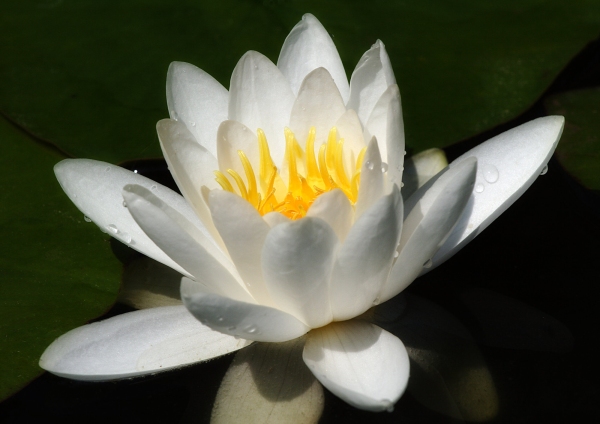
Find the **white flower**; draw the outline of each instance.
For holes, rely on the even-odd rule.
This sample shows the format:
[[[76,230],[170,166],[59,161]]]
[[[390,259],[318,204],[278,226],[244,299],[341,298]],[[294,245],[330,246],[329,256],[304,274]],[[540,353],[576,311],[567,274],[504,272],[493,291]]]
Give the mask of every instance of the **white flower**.
[[[109,380],[155,372],[215,357],[247,346],[251,341],[282,342],[307,334],[303,360],[322,385],[355,407],[374,411],[390,409],[403,393],[409,376],[409,360],[404,346],[397,337],[357,316],[398,294],[426,269],[437,266],[485,228],[533,182],[554,150],[564,124],[561,116],[537,119],[507,132],[473,149],[429,180],[404,202],[400,194],[404,157],[404,137],[399,92],[384,45],[379,40],[361,58],[348,83],[339,55],[328,33],[312,15],[305,15],[284,42],[277,66],[258,52],[249,52],[240,59],[232,75],[229,92],[205,72],[187,63],[173,63],[168,72],[167,97],[172,119],[160,121],[157,128],[163,152],[183,197],[148,179],[118,167],[91,160],[65,160],[55,167],[57,178],[75,205],[101,228],[124,243],[184,274],[180,291],[185,305],[157,308],[130,313],[73,330],[55,341],[42,356],[40,365],[51,372],[74,379]]]

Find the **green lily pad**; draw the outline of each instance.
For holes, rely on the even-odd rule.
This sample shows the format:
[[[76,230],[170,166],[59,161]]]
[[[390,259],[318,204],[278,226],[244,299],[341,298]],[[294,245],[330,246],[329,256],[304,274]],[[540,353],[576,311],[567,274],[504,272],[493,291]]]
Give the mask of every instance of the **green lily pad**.
[[[556,151],[556,157],[564,168],[584,186],[593,190],[600,190],[600,88],[593,88],[562,93],[551,97],[545,100],[544,104],[549,113],[554,114],[564,115],[566,120],[564,131]]]
[[[39,358],[46,347],[58,336],[105,312],[115,300],[119,284],[121,266],[112,254],[105,235],[94,225],[87,222],[62,191],[52,172],[53,165],[64,157],[44,147],[2,118],[0,122],[0,138],[4,152],[0,157],[0,179],[2,186],[0,217],[0,305],[0,401],[13,393],[43,372],[38,366]]]
[[[228,87],[230,74],[240,56],[249,49],[261,51],[275,61],[284,38],[305,11],[315,14],[332,34],[349,74],[362,54],[378,37],[385,42],[402,92],[408,145],[416,151],[431,147],[443,147],[505,122],[522,113],[539,97],[565,65],[587,43],[600,33],[600,3],[590,0],[567,2],[560,0],[489,1],[467,0],[452,2],[441,0],[398,2],[375,0],[366,2],[330,1],[214,1],[118,0],[65,2],[61,0],[4,1],[0,15],[2,55],[0,59],[0,110],[13,121],[72,156],[87,157],[113,162],[161,155],[154,129],[155,122],[167,116],[164,86],[168,64],[175,60],[192,62],[207,71]]]

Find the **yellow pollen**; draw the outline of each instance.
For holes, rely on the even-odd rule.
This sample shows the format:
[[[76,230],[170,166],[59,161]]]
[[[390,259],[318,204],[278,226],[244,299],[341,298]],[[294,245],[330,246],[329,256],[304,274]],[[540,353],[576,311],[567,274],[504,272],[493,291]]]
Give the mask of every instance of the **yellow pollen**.
[[[285,128],[284,132],[286,141],[285,160],[287,167],[288,180],[286,185],[271,157],[267,139],[262,129],[257,130],[259,158],[258,178],[250,162],[244,152],[238,151],[245,176],[245,180],[233,169],[225,170],[235,183],[237,191],[224,172],[214,171],[218,183],[225,190],[239,195],[253,205],[261,215],[275,211],[281,213],[291,219],[303,218],[312,204],[319,195],[338,188],[347,196],[353,206],[357,202],[360,179],[360,171],[366,147],[361,150],[352,169],[348,172],[344,164],[344,140],[339,138],[335,127],[330,130],[327,141],[319,147],[318,155],[315,155],[315,145],[316,130],[311,126],[303,151],[290,128]]]

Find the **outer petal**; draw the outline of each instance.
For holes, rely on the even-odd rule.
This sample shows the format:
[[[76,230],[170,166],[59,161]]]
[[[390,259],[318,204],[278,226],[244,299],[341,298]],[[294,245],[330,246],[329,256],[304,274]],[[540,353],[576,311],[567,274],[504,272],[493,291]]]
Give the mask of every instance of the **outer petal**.
[[[200,233],[194,230],[183,217],[147,190],[139,186],[129,185],[124,188],[123,195],[127,203],[129,211],[136,221],[153,241],[174,260],[190,273],[197,280],[214,292],[240,300],[252,302],[253,298],[243,287],[236,274],[236,270],[230,260],[213,244]]]
[[[334,250],[337,244],[337,237],[329,225],[319,218],[304,217],[303,219],[278,225],[271,229],[266,239],[262,254],[262,262],[265,281],[272,297],[278,306],[299,318],[309,326],[315,328],[331,322],[331,309],[329,303],[329,282],[334,256]]]
[[[349,88],[347,77],[342,63],[334,43],[326,30],[318,20],[312,14],[305,14],[302,19],[292,30],[283,44],[277,65],[289,82],[294,93],[298,93],[301,84],[307,74],[320,67],[324,67],[332,76],[345,102],[348,100]]]
[[[304,364],[302,360],[302,352],[305,338],[299,338],[283,343],[256,343],[238,353],[224,377],[215,400],[211,420],[212,424],[240,424],[255,423],[276,424],[280,423],[311,424],[318,422],[324,407],[323,388]]]
[[[375,203],[384,193],[384,168],[382,168],[382,162],[377,141],[374,136],[370,142],[364,156],[360,177],[360,183],[358,197],[356,204],[355,221],[359,217]]]
[[[181,120],[199,143],[216,157],[216,135],[219,124],[227,118],[228,110],[228,92],[222,85],[207,73],[193,65],[182,62],[172,62],[169,67],[167,78],[167,102],[169,109],[170,117],[175,120]]]
[[[349,230],[352,225],[353,215],[353,209],[347,196],[340,189],[335,189],[321,195],[316,199],[307,212],[306,216],[319,218],[327,222],[336,234],[340,242],[344,241]]]
[[[263,278],[261,263],[261,255],[263,246],[270,227],[251,204],[237,195],[232,193],[220,190],[215,190],[210,193],[209,202],[214,222],[220,233],[227,247],[229,253],[239,273],[247,288],[258,302],[264,305],[275,306],[269,294]]]
[[[205,325],[217,331],[234,336],[256,341],[271,342],[281,342],[291,340],[307,333],[311,329],[291,315],[280,310],[266,306],[237,301],[229,298],[206,292],[202,285],[183,277],[181,288],[182,299],[185,305],[192,314]]]
[[[474,184],[477,162],[475,158],[470,158],[454,168],[450,168],[419,190],[405,203],[405,219],[399,247],[399,255],[390,274],[387,285],[383,289],[379,299],[381,303],[398,294],[416,278],[424,267],[430,266],[430,259],[452,230],[468,202]],[[418,199],[416,203],[413,198]]]
[[[154,373],[217,357],[247,346],[250,342],[216,332],[201,324],[182,306],[171,306],[132,312],[74,329],[55,340],[46,350],[39,361],[41,367],[57,375],[78,380],[112,380]]]
[[[284,127],[288,125],[291,110],[295,97],[291,90],[288,82],[277,67],[268,58],[257,52],[249,51],[240,59],[233,72],[231,80],[229,103],[229,119],[237,121],[247,126],[251,131],[255,131],[259,128],[263,129],[268,140],[271,151],[271,155],[276,164],[280,164],[284,156],[285,146]]]
[[[330,299],[334,321],[347,320],[359,315],[368,310],[374,303],[380,291],[387,280],[399,239],[403,216],[402,207],[402,200],[398,187],[394,186],[393,192],[377,201],[375,205],[362,215],[352,227],[345,241],[337,253],[331,280]]]
[[[327,70],[323,68],[318,68],[308,74],[302,83],[298,95],[291,111],[290,126],[300,144],[303,146],[307,138],[310,127],[314,126],[316,130],[315,149],[317,151],[321,144],[326,142],[330,129],[335,126],[336,122],[346,111],[342,98],[331,76]]]
[[[365,140],[369,140],[374,136],[378,139],[382,160],[387,163],[391,160],[403,159],[404,147],[404,128],[400,98],[399,87],[395,84],[388,87],[376,103],[365,125]],[[395,164],[399,168],[402,164]]]
[[[362,123],[366,123],[376,103],[389,86],[396,83],[391,64],[383,43],[379,39],[369,50],[363,54],[352,74],[350,85],[350,96],[347,104],[347,108],[356,110]]]
[[[533,120],[499,135],[476,147],[455,160],[450,166],[454,167],[473,156],[478,159],[479,167],[471,211],[463,215],[452,233],[433,259],[434,266],[441,264],[459,250],[482,231],[521,196],[539,175],[548,162],[561,136],[564,124],[564,116],[550,116]]]
[[[201,194],[202,186],[206,186],[210,189],[221,188],[215,180],[214,171],[219,168],[215,156],[202,146],[195,142],[192,135],[181,122],[166,119],[157,122],[157,131],[163,153],[172,175],[185,198],[193,207],[198,217],[202,220],[207,234],[223,247],[222,242],[218,233],[212,222],[208,208]]]
[[[311,331],[308,335],[303,355],[304,362],[323,385],[346,402],[358,408],[373,411],[391,410],[406,388],[409,375],[409,359],[405,347],[397,337],[375,325],[357,320],[333,323],[325,327]]]
[[[193,223],[198,229],[203,227],[185,199],[168,188],[142,176],[117,166],[102,162],[86,159],[66,159],[55,165],[54,170],[57,178],[62,188],[77,208],[93,221],[105,232],[125,243],[134,249],[184,274],[187,272],[168,256],[148,237],[131,216],[127,208],[123,206],[122,189],[126,184],[136,184],[149,189]]]

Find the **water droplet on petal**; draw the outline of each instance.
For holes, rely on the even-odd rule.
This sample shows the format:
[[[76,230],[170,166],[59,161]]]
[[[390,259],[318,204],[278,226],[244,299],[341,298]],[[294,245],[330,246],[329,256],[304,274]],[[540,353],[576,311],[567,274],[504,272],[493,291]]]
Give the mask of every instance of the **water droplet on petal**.
[[[222,317],[217,317],[217,321],[219,322],[223,322],[224,320],[224,318]]]
[[[111,169],[112,168],[107,166],[105,169],[105,172],[109,172]]]
[[[156,190],[157,189],[157,185],[153,185],[149,188],[151,188],[151,190]]]
[[[484,187],[483,184],[479,183],[475,185],[475,192],[480,193],[484,191]]]
[[[117,234],[119,231],[117,227],[113,224],[110,224],[106,227],[108,231],[114,234]]]
[[[194,122],[190,122],[191,126],[194,127],[196,126],[196,123]]]
[[[401,182],[400,187],[404,187],[405,183],[404,185],[404,182]]]
[[[388,168],[388,164],[384,162],[382,162],[381,168],[381,172],[383,173],[387,172]]]
[[[247,327],[246,327],[244,331],[249,334],[257,334],[258,332],[258,330],[256,326],[252,325]]]
[[[545,165],[542,170],[541,169],[540,175],[545,175],[548,171],[548,165]]]
[[[431,259],[427,260],[423,265],[423,268],[431,268],[433,264],[433,263]]]
[[[121,234],[123,241],[125,241],[125,243],[130,244],[132,240],[132,239],[131,235],[125,232]]]
[[[395,251],[394,254],[394,258],[397,258],[399,256],[399,252],[397,251]]]
[[[404,151],[404,155],[408,154],[407,153],[405,149]]]
[[[493,165],[488,164],[484,164],[481,169],[485,180],[489,183],[494,183],[498,180],[499,176],[499,173],[497,168]]]
[[[371,161],[367,161],[365,164],[366,166],[369,170],[373,170],[374,169],[374,165]]]
[[[127,204],[125,200],[124,199],[122,203],[123,207],[127,207]]]
[[[229,332],[230,331],[232,331],[236,330],[236,326],[232,326],[228,327]]]
[[[138,170],[136,170],[132,171],[136,174],[138,173]]]
[[[84,221],[87,222],[93,222],[91,221],[93,220],[88,217],[84,215]]]

